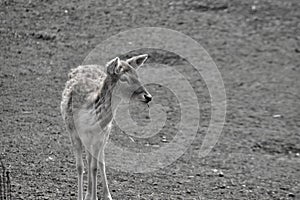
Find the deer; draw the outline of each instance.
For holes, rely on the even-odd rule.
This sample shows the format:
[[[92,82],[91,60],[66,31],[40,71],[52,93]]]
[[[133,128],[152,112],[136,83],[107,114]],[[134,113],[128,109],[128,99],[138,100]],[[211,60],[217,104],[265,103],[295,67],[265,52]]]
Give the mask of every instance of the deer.
[[[87,163],[87,188],[85,200],[97,200],[97,173],[99,168],[102,177],[103,195],[103,199],[108,200],[112,200],[111,194],[109,190],[106,173],[105,162],[105,147],[108,142],[113,120],[116,113],[113,107],[113,92],[117,90],[117,96],[121,98],[133,100],[147,105],[152,99],[151,95],[142,84],[138,77],[137,70],[148,58],[147,54],[132,57],[126,60],[122,60],[118,57],[111,60],[104,66],[100,65],[82,65],[72,69],[68,75],[68,80],[62,93],[61,110],[62,117],[67,131],[69,133],[76,161],[76,165],[78,180],[78,200],[83,200],[83,174],[84,170],[83,153],[85,150]]]

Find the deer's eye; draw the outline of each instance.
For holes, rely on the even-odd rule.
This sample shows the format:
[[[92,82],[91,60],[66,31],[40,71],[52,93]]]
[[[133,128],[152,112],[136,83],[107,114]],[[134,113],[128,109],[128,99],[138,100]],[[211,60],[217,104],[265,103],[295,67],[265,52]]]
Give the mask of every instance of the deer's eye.
[[[120,81],[123,82],[129,82],[128,77],[126,75],[122,75],[121,77],[120,75]]]

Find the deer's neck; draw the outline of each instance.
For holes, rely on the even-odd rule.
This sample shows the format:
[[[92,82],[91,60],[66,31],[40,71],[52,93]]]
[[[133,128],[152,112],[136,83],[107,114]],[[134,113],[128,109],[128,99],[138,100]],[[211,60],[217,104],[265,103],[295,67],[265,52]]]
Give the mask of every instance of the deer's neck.
[[[112,102],[112,93],[114,88],[116,84],[116,80],[115,82],[112,77],[108,76],[107,76],[104,81],[101,89],[94,103],[95,107],[94,107],[96,114],[98,123],[99,122],[101,126],[101,127],[105,127],[108,123],[110,123],[113,117]]]

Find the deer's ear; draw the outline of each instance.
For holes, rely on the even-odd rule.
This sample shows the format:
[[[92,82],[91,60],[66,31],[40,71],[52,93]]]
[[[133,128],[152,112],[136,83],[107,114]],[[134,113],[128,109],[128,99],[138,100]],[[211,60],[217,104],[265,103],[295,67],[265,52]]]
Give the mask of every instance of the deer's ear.
[[[135,68],[137,68],[143,65],[144,63],[148,58],[148,54],[142,54],[144,55],[135,56],[131,58],[126,60],[126,62],[130,65]]]
[[[121,73],[122,69],[122,68],[119,57],[117,57],[113,59],[106,64],[106,69],[108,74],[111,75],[117,75]]]

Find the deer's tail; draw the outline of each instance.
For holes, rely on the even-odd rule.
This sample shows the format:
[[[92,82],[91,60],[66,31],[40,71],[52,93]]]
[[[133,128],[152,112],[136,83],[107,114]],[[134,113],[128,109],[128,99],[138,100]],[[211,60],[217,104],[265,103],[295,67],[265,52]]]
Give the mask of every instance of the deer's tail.
[[[68,131],[71,131],[75,129],[75,126],[72,109],[72,97],[74,84],[72,84],[72,80],[69,80],[66,84],[66,86],[62,94],[61,109],[61,111],[62,117]]]

